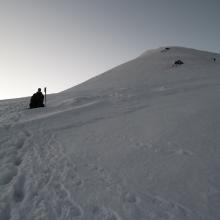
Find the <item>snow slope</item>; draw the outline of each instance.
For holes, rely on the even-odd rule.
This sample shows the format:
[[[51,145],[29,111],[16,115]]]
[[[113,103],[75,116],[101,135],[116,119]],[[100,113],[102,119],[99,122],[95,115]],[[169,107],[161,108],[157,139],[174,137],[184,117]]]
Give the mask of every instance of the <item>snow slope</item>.
[[[49,95],[47,108],[27,110],[28,98],[0,101],[0,220],[67,220],[71,219],[96,220],[211,220],[220,219],[220,175],[219,171],[220,163],[220,132],[220,97],[220,55],[181,47],[170,47],[170,51],[161,48],[147,52],[133,60],[110,70],[80,85],[58,94]],[[178,66],[172,65],[176,59],[181,59],[185,65]],[[215,56],[216,62],[212,61]]]

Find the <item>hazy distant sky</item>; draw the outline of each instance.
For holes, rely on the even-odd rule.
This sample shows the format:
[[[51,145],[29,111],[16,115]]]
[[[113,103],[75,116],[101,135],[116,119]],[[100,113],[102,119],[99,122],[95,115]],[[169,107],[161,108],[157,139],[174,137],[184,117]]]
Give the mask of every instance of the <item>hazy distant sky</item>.
[[[0,0],[0,99],[32,95],[38,87],[47,86],[50,93],[64,90],[90,78],[139,55],[147,49],[170,45],[186,46],[220,53],[220,0],[214,0],[13,0]]]

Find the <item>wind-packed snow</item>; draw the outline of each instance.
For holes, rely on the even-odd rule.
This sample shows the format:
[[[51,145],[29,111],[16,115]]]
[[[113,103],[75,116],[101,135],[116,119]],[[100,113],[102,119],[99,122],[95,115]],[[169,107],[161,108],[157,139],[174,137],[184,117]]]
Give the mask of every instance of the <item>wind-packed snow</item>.
[[[0,220],[68,220],[73,219],[94,220],[220,220],[220,103],[220,55],[191,49],[170,46],[169,50],[161,48],[145,53],[133,60],[117,67],[82,84],[58,94],[48,96],[46,108],[27,110],[29,98],[10,100],[0,101]],[[175,60],[183,60],[184,65],[174,65]]]

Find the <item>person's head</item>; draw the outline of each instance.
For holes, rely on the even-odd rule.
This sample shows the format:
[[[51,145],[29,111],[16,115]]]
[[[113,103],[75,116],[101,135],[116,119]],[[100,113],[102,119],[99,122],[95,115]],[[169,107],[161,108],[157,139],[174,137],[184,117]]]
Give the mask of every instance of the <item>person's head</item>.
[[[41,92],[41,88],[38,88],[38,92]]]

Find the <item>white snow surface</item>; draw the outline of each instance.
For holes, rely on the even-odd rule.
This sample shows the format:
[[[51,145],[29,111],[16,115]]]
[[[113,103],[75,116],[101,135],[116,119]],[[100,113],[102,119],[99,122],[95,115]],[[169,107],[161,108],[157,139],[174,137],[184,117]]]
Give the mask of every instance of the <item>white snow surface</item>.
[[[220,220],[220,112],[220,55],[181,47],[170,47],[170,51],[161,48],[145,53],[133,60],[110,70],[80,85],[57,94],[49,95],[46,108],[27,110],[29,98],[0,101],[0,220],[68,220],[72,219],[93,220]],[[174,61],[180,59],[185,63],[179,66],[173,65]]]

